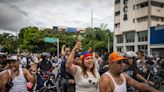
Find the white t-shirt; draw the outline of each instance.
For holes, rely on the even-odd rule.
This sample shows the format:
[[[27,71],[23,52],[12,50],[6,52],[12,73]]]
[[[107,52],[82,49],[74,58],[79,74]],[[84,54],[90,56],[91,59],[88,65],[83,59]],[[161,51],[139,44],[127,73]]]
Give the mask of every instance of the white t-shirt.
[[[95,71],[96,79],[93,74],[89,72],[87,72],[88,76],[89,77],[85,78],[84,77],[82,74],[82,70],[80,66],[77,66],[77,71],[74,76],[74,77],[76,84],[76,91],[74,92],[98,92],[99,90],[98,86],[98,82],[100,78],[99,72],[98,72],[96,68],[96,73]]]
[[[23,57],[20,61],[22,65],[26,67],[27,65],[27,61],[26,57]]]

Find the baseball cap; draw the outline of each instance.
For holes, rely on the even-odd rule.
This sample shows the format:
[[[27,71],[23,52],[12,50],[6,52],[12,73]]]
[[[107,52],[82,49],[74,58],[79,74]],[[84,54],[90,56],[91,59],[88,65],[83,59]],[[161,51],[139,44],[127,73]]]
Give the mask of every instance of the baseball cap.
[[[116,62],[117,61],[126,59],[122,54],[121,52],[114,52],[110,54],[108,58],[108,61],[111,62]]]

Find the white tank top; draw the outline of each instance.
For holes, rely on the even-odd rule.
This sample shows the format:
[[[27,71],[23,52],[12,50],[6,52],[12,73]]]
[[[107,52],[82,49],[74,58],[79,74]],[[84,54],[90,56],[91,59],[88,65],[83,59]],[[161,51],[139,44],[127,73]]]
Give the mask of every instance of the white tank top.
[[[114,84],[114,91],[112,92],[127,92],[126,81],[123,75],[121,73],[121,75],[123,78],[123,83],[120,85],[117,84],[114,79],[112,75],[108,72],[106,72],[107,76],[108,74],[109,76],[112,80]]]
[[[15,76],[13,80],[12,79],[13,86],[10,90],[9,92],[28,92],[27,89],[26,84],[27,82],[24,76],[23,69],[21,68],[19,68],[19,76]]]

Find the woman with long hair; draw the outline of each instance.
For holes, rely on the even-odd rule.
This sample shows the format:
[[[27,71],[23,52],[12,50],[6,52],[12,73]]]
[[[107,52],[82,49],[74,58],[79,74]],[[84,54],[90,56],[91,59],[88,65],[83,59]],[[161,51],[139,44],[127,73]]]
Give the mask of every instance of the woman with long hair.
[[[9,92],[7,91],[12,92],[26,92],[29,90],[26,88],[32,88],[32,82],[34,85],[35,81],[35,77],[34,79],[35,74],[32,75],[27,69],[23,68],[20,67],[20,61],[18,60],[14,60],[10,59],[12,60],[8,60],[5,62],[12,62],[9,64],[9,68],[7,68],[7,71],[3,73],[2,77],[3,81],[3,91],[1,92],[5,91],[4,92],[6,91]],[[28,86],[27,83],[26,85],[27,81],[29,81]]]
[[[81,58],[82,62],[80,66],[73,63],[75,54],[77,50],[81,48],[82,45],[81,42],[77,42],[73,49],[72,50],[68,58],[66,63],[66,67],[70,73],[74,76],[76,84],[76,91],[74,92],[98,92],[98,82],[100,78],[99,72],[98,71],[95,67],[95,65],[93,57],[91,53],[90,52],[86,52],[82,53],[82,54]]]

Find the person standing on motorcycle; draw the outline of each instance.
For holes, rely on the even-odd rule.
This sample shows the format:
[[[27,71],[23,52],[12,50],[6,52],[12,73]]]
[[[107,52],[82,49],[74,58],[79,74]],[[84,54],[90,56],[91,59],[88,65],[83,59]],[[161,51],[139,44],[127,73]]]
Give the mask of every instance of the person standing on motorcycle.
[[[137,59],[136,63],[137,61],[137,66],[139,70],[139,74],[146,78],[147,74],[148,71],[147,66],[145,62],[147,61],[143,51],[137,51],[136,55],[137,53]]]
[[[131,77],[136,80],[142,81],[146,83],[151,84],[153,85],[154,83],[150,81],[145,79],[143,76],[138,73],[139,69],[137,68],[137,64],[135,60],[137,59],[135,59],[137,55],[136,54],[136,53],[132,51],[129,51],[125,53],[125,57],[126,57],[128,61],[126,65],[127,65],[125,69],[125,72]],[[131,88],[130,86],[129,89]]]

